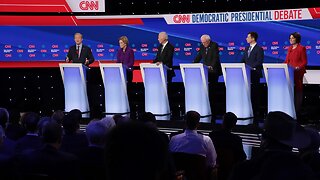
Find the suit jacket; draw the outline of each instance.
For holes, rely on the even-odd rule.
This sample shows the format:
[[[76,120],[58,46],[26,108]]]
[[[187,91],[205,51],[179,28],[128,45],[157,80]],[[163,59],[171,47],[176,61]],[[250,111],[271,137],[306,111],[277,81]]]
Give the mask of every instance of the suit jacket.
[[[264,60],[264,52],[262,48],[257,43],[252,50],[249,57],[248,56],[248,52],[249,46],[245,48],[244,54],[242,58],[242,62],[243,62],[252,68],[256,68],[256,71],[259,71],[260,76],[262,76],[262,71],[261,73],[262,68],[262,64]]]
[[[14,161],[13,157],[7,154],[1,154],[0,152],[0,179],[7,180],[14,179],[15,168],[14,167]]]
[[[78,163],[79,161],[77,157],[71,154],[62,152],[50,145],[44,145],[42,148],[29,152],[24,153],[17,157],[18,163],[18,167],[19,171],[24,178],[29,176],[32,174],[45,174],[54,179],[79,179],[80,176]]]
[[[211,131],[213,132],[209,133],[209,136],[212,140],[214,145],[218,152],[219,149],[228,149],[232,150],[234,157],[235,163],[238,162],[244,161],[246,159],[246,155],[243,149],[242,141],[241,137],[228,131],[222,130],[218,130],[220,131]],[[217,160],[219,160],[219,154],[217,154]]]
[[[173,59],[174,49],[173,45],[172,45],[168,42],[164,48],[163,51],[162,48],[163,45],[161,43],[158,47],[158,52],[157,52],[155,60],[153,61],[154,63],[158,62],[162,62],[165,65],[170,68],[167,72],[167,75],[172,77],[175,76],[175,73],[173,69],[172,70],[173,63]],[[161,49],[162,51],[161,53]]]
[[[221,63],[220,62],[218,44],[215,42],[211,41],[209,45],[207,51],[206,48],[202,45],[201,44],[200,49],[196,57],[193,62],[195,63],[199,63],[201,60],[201,59],[203,60],[203,64],[207,66],[212,66],[213,70],[212,71],[208,71],[214,73],[219,76],[222,75]]]
[[[67,56],[71,62],[72,61],[74,63],[80,63],[85,64],[86,59],[88,59],[90,64],[94,62],[94,58],[91,49],[89,47],[82,44],[82,48],[80,53],[80,57],[79,58],[77,53],[76,46],[77,45],[74,45],[69,48],[69,52],[68,52]]]
[[[90,180],[94,179],[97,180],[102,179],[100,180],[106,179],[106,171],[105,166],[106,168],[105,153],[105,149],[100,147],[89,146],[82,151],[79,156],[80,162],[80,166],[83,179],[84,180]]]
[[[18,140],[16,146],[16,153],[21,153],[25,151],[38,149],[38,148],[42,147],[42,140],[39,136],[25,135],[25,136]]]
[[[4,137],[3,142],[4,143],[0,144],[0,154],[5,155],[9,155],[7,156],[14,155],[16,147],[16,142],[6,137]]]
[[[306,74],[307,57],[306,48],[300,44],[298,44],[298,45],[294,50],[292,45],[288,48],[288,52],[286,58],[285,63],[290,64],[288,65],[295,67],[299,67],[299,70]]]
[[[76,155],[76,156],[80,154],[88,145],[87,137],[86,137],[85,133],[84,133],[76,132],[78,133],[70,134],[65,134],[63,137],[61,145],[61,149],[62,151],[70,153]]]

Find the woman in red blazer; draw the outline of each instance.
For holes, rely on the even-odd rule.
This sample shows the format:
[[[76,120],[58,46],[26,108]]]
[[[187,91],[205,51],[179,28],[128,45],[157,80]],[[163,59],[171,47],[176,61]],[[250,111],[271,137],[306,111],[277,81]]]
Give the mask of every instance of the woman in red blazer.
[[[295,94],[295,104],[296,112],[299,113],[301,108],[303,96],[303,79],[304,75],[306,72],[307,59],[306,48],[300,44],[301,40],[301,36],[299,33],[295,32],[289,35],[291,36],[289,37],[291,46],[288,49],[288,51],[287,56],[285,62],[286,63],[294,68],[294,74]]]

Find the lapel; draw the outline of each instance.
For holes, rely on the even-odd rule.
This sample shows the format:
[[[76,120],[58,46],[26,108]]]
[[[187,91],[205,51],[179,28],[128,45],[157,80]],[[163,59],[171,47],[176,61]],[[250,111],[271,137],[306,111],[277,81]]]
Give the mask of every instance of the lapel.
[[[210,57],[210,53],[211,53],[210,49],[212,48],[211,45],[211,43],[208,47],[207,54],[206,51],[206,47],[202,46],[204,47],[204,52],[203,53],[204,59],[207,59],[207,57]]]
[[[80,51],[80,54],[79,59],[80,59],[85,49],[84,45],[82,45],[82,47]]]
[[[168,45],[168,44],[163,48],[162,53],[161,52],[160,50],[161,55],[163,55],[165,52]]]
[[[159,58],[162,62],[162,58],[165,52],[165,50],[167,46],[165,46],[163,50],[162,49],[163,45],[160,45],[158,52],[159,52]],[[162,53],[161,51],[162,50]]]

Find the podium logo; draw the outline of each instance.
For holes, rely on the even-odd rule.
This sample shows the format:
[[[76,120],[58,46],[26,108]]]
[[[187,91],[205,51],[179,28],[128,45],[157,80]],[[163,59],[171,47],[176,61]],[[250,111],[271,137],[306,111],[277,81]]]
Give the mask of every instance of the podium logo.
[[[99,10],[99,1],[81,1],[79,4],[80,9],[83,10]]]

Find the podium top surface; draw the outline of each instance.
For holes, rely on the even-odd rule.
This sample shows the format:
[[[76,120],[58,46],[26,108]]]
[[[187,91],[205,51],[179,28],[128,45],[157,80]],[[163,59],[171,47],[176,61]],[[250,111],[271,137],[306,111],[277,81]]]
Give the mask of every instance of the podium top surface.
[[[244,63],[221,63],[222,68],[242,68],[246,67],[246,64]]]
[[[200,68],[205,67],[207,66],[201,63],[183,63],[179,65],[181,66],[179,67],[184,68]]]
[[[103,63],[99,62],[99,66],[102,67],[114,67],[123,68],[123,64],[121,63]]]
[[[263,63],[263,67],[266,68],[288,68],[289,67],[288,64],[284,63]]]
[[[141,69],[146,68],[167,68],[167,66],[161,63],[158,65],[155,63],[141,63],[140,65]]]
[[[81,63],[59,63],[60,68],[63,67],[61,68],[66,67],[75,67],[80,68],[84,66],[86,66]]]

